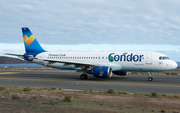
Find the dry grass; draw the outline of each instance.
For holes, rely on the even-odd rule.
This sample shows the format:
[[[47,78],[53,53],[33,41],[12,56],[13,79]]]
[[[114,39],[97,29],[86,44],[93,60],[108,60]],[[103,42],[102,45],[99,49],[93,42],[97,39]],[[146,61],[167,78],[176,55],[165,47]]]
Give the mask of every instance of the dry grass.
[[[21,98],[17,95],[17,94],[13,94],[11,97],[11,99],[16,100]]]
[[[153,97],[158,97],[159,96],[158,93],[154,92],[152,92],[151,95]]]
[[[23,90],[23,91],[28,92],[30,92],[32,89],[29,87],[25,87]]]
[[[167,112],[179,112],[180,110],[179,105],[180,107],[180,98],[179,100],[180,95],[178,94],[165,94],[149,93],[151,94],[138,93],[130,94],[129,92],[121,91],[115,91],[112,89],[107,90],[111,93],[104,92],[92,91],[93,92],[89,91],[84,92],[84,91],[61,90],[51,90],[51,88],[43,87],[39,88],[35,87],[29,87],[27,88],[32,90],[29,92],[22,91],[28,87],[14,86],[1,86],[5,88],[5,90],[0,91],[0,111],[5,112],[12,112],[11,110],[15,109],[15,108],[19,110],[18,112],[66,112],[97,112],[101,113],[122,112],[127,112],[132,113],[136,112],[140,113],[153,112],[163,112],[164,109],[166,113]],[[26,111],[21,111],[21,110],[25,110]],[[73,111],[70,110],[75,110]]]
[[[5,90],[5,87],[4,86],[0,86],[0,91]]]
[[[52,87],[49,89],[53,90],[57,90],[57,88],[56,87]]]
[[[64,99],[65,102],[71,102],[72,100],[71,101],[72,96],[70,94],[68,97],[67,95]]]
[[[108,93],[113,94],[117,93],[112,89],[109,89],[107,92]]]

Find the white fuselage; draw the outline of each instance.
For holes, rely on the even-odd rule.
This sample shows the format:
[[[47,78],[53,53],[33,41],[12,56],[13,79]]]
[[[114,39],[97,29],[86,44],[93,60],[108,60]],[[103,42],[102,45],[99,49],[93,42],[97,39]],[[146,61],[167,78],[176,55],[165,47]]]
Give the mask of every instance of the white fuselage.
[[[66,63],[60,63],[54,62],[44,61],[44,59],[50,60],[76,62],[84,63],[88,63],[95,66],[108,66],[112,68],[112,71],[137,71],[152,72],[169,70],[174,69],[177,67],[177,63],[172,60],[168,59],[169,58],[165,55],[157,52],[143,51],[116,51],[114,52],[44,52],[37,55],[36,56],[37,59],[34,59],[33,62],[43,65],[60,69],[80,70],[84,69],[83,65],[74,65]]]

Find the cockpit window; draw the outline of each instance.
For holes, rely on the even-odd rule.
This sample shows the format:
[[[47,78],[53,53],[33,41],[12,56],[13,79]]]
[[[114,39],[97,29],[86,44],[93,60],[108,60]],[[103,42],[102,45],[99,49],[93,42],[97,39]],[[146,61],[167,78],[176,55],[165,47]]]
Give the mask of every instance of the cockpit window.
[[[169,57],[165,56],[161,56],[160,55],[159,60],[163,60],[170,59]]]

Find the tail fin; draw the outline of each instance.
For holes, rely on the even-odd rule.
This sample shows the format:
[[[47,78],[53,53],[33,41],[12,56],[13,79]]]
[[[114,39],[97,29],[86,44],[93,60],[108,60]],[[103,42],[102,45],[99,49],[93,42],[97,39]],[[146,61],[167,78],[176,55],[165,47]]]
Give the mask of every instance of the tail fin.
[[[25,47],[26,53],[37,53],[46,52],[41,46],[36,39],[29,29],[30,28],[24,27],[22,29],[24,43]]]

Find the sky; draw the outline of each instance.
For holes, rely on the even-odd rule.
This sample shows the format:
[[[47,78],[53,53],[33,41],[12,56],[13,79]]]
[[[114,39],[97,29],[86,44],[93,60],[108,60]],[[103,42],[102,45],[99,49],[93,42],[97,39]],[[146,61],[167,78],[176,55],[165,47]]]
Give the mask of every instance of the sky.
[[[124,50],[141,50],[156,51],[165,54],[175,61],[180,61],[180,12],[180,0],[107,0],[55,0],[51,1],[47,0],[41,1],[43,0],[0,0],[1,7],[0,8],[0,56],[4,56],[4,53],[14,53],[21,54],[25,53],[21,27],[29,27],[32,32],[43,48],[49,51],[101,51]]]

